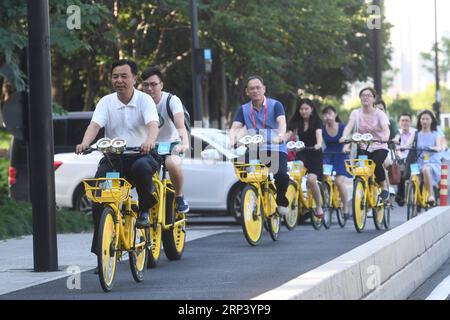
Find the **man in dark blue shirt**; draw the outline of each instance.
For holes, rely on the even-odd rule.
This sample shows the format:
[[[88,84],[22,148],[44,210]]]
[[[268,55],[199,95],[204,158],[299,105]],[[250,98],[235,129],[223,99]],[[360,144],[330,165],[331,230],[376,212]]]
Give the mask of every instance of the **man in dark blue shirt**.
[[[280,215],[285,215],[288,210],[288,201],[286,197],[286,191],[289,184],[289,177],[287,173],[287,148],[284,139],[286,132],[286,119],[283,105],[278,101],[265,96],[266,88],[262,78],[258,76],[253,76],[247,79],[246,94],[251,100],[247,103],[239,107],[230,131],[230,146],[234,145],[239,134],[245,128],[249,134],[262,134],[265,139],[265,143],[260,151],[259,158],[263,164],[270,166],[271,170],[274,174],[275,182],[277,189],[277,199],[278,211]]]

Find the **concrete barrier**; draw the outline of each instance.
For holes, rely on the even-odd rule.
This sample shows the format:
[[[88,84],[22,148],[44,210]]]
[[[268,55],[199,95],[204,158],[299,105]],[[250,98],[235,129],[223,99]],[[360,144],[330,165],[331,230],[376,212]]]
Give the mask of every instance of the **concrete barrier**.
[[[257,296],[252,300],[278,300],[353,299],[405,299],[441,266],[450,256],[450,207],[437,207],[399,226],[319,267],[300,276],[275,289]]]

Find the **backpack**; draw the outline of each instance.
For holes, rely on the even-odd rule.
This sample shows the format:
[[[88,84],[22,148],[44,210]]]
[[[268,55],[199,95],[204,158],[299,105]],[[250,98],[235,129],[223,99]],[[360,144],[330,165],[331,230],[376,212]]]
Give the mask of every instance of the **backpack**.
[[[186,129],[188,133],[191,133],[190,116],[184,104],[182,104],[184,113],[184,122]],[[167,97],[166,106],[166,110],[169,117],[174,124],[174,117],[172,112],[170,108],[170,100],[173,95],[169,93],[169,96]]]

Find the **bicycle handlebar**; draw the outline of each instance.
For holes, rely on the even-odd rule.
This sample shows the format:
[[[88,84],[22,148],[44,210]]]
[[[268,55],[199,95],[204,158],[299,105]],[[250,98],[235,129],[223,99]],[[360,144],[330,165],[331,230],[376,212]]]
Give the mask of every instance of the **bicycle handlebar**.
[[[437,153],[439,152],[430,148],[400,148],[400,151],[404,151],[408,150],[410,151],[427,152]]]

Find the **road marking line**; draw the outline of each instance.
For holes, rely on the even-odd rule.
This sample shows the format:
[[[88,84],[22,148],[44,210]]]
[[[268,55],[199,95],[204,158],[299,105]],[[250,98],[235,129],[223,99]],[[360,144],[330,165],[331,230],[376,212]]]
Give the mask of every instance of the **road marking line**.
[[[446,300],[447,298],[450,294],[450,276],[449,276],[443,280],[430,294],[425,300]]]

